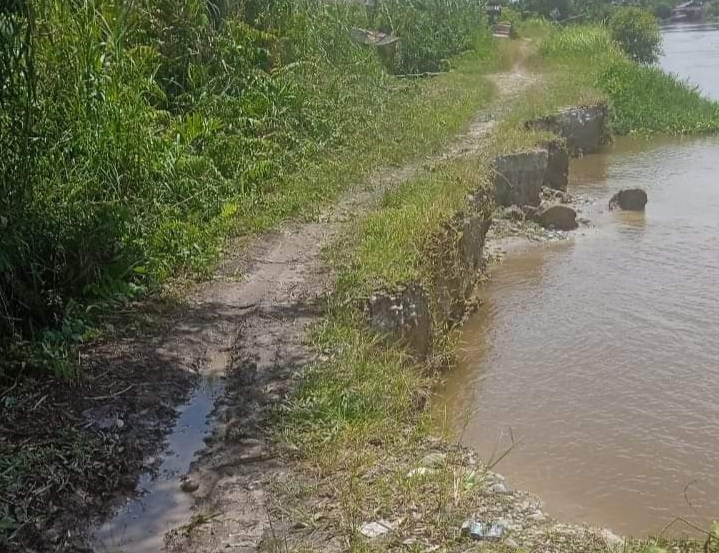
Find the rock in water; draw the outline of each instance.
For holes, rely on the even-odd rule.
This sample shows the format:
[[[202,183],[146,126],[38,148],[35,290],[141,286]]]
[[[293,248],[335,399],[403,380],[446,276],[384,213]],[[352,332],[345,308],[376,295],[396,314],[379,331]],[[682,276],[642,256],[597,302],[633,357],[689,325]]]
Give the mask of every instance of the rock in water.
[[[634,189],[624,189],[615,194],[611,199],[609,203],[609,210],[614,209],[618,207],[623,210],[638,211],[643,211],[648,201],[647,193],[642,189],[636,188]]]
[[[577,228],[578,224],[576,220],[576,214],[575,210],[565,205],[560,204],[545,203],[540,206],[533,218],[542,226],[546,228],[552,228],[560,230],[572,230]]]

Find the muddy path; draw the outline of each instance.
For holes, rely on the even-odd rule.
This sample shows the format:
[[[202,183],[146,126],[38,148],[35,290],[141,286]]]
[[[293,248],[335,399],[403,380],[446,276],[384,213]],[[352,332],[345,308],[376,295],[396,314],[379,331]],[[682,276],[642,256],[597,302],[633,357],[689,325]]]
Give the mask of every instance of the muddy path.
[[[313,360],[315,354],[302,342],[307,326],[322,315],[322,301],[331,291],[333,276],[321,260],[321,250],[335,239],[351,219],[371,210],[388,190],[412,178],[429,165],[479,151],[486,144],[494,126],[515,99],[537,80],[519,64],[507,73],[490,76],[497,88],[494,99],[444,151],[401,167],[385,169],[357,185],[313,223],[290,223],[257,238],[225,259],[212,280],[197,287],[182,309],[153,318],[154,331],[85,352],[88,369],[99,375],[118,370],[125,378],[113,380],[96,412],[82,404],[74,407],[76,424],[95,425],[119,444],[114,454],[128,457],[119,469],[126,485],[107,488],[127,490],[140,474],[140,492],[121,498],[104,491],[97,500],[86,499],[66,509],[67,516],[56,518],[51,525],[53,550],[153,552],[165,546],[177,552],[256,551],[262,540],[280,531],[269,519],[267,482],[289,468],[268,441],[272,413],[292,390],[302,367]],[[111,506],[117,513],[83,533],[89,522],[108,513]],[[163,434],[169,431],[170,452],[159,452]],[[172,426],[177,403],[182,405],[178,423]],[[203,441],[207,444],[201,455],[189,465]],[[89,549],[78,545],[88,539]],[[205,423],[210,410],[212,425]]]
[[[170,542],[176,551],[210,552],[219,550],[237,552],[256,551],[262,540],[282,533],[283,529],[270,519],[266,483],[288,469],[266,441],[268,417],[285,395],[291,392],[293,382],[302,367],[313,359],[314,354],[302,342],[307,325],[321,316],[321,300],[331,291],[333,276],[321,262],[320,253],[339,234],[350,219],[371,210],[386,191],[412,178],[429,165],[476,152],[485,145],[497,120],[519,94],[536,81],[518,65],[511,72],[491,77],[498,86],[491,112],[477,114],[465,134],[456,138],[446,150],[427,160],[384,171],[344,196],[320,218],[323,222],[287,226],[276,233],[261,238],[247,251],[225,265],[223,273],[245,274],[241,282],[214,281],[205,292],[214,298],[225,298],[233,305],[241,305],[240,321],[236,329],[228,325],[227,339],[236,336],[227,373],[227,392],[217,411],[218,425],[211,443],[193,468],[189,477],[198,488],[194,493],[199,511],[209,514],[209,518],[186,533],[174,533]]]

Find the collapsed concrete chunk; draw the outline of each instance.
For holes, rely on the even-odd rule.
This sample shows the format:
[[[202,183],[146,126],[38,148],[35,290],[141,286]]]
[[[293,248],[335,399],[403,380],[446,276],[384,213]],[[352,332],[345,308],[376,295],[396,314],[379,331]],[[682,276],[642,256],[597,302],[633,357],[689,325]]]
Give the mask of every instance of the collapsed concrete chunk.
[[[578,224],[576,218],[576,211],[567,205],[551,203],[543,203],[534,215],[534,219],[544,228],[562,230],[572,230],[577,228]]]
[[[525,128],[554,133],[564,139],[569,153],[575,156],[595,152],[611,141],[611,135],[609,129],[609,111],[607,105],[603,103],[567,109],[556,114],[525,122]]]
[[[507,207],[514,205],[540,205],[540,194],[544,183],[548,165],[548,152],[544,149],[539,149],[526,152],[502,156],[495,159],[494,166],[495,201],[499,205]]]

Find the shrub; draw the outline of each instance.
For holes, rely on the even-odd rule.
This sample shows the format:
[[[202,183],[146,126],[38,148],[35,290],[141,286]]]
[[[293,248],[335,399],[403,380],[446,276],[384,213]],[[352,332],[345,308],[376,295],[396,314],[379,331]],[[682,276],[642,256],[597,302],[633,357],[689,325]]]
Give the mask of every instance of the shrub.
[[[661,53],[661,33],[655,17],[648,11],[633,7],[628,7],[617,10],[610,20],[609,25],[611,36],[618,43],[629,58],[637,62],[647,64],[655,63]]]

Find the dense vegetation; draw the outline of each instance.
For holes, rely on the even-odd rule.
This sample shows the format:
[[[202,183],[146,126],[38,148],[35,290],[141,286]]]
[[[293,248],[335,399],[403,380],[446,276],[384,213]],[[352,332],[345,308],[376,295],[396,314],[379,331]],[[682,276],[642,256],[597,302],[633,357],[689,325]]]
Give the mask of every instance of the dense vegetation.
[[[618,44],[630,59],[639,63],[646,64],[657,63],[661,50],[662,36],[656,20],[648,11],[638,8],[628,7],[616,11],[609,21],[609,28],[612,39]]]
[[[89,309],[119,301],[176,274],[197,274],[209,270],[229,232],[249,232],[264,228],[287,215],[329,199],[343,183],[316,179],[317,185],[296,182],[298,167],[308,172],[345,149],[361,149],[391,133],[421,86],[392,79],[374,51],[352,41],[350,28],[374,26],[401,36],[399,51],[387,68],[398,73],[433,71],[446,67],[448,58],[472,47],[482,21],[482,8],[470,0],[384,1],[373,14],[355,3],[277,0],[14,0],[0,5],[0,179],[0,269],[0,337],[6,349],[34,339],[32,364],[57,367],[66,355],[64,343],[83,334]],[[10,374],[25,366],[26,354],[6,355],[0,373]]]

